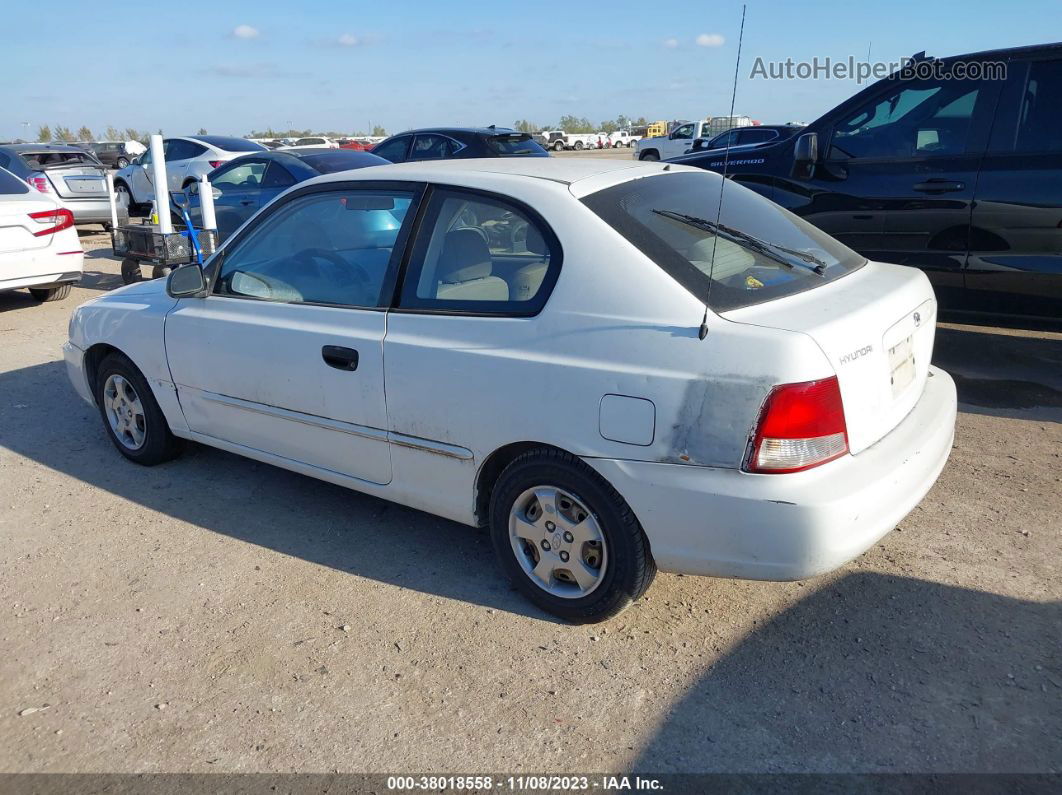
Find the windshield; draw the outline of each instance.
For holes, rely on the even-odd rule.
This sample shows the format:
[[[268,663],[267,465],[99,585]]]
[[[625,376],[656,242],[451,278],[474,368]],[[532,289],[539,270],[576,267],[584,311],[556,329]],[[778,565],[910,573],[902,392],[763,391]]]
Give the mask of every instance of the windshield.
[[[728,180],[722,192],[722,210],[717,224],[721,176],[710,172],[679,172],[632,180],[587,196],[582,202],[693,294],[708,303],[714,311],[726,311],[805,291],[843,276],[866,263],[864,258],[817,228],[756,193]]]
[[[488,137],[487,144],[490,149],[497,154],[506,156],[525,155],[544,155],[548,153],[527,133],[518,133],[516,134],[494,135]]]

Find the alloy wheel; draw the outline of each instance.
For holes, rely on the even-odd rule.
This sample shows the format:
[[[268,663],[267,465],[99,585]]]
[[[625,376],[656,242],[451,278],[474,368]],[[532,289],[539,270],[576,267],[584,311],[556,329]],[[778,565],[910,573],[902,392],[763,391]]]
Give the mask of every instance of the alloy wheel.
[[[107,379],[104,386],[104,406],[107,418],[114,436],[127,449],[132,451],[139,450],[145,443],[147,432],[146,419],[143,405],[132,384],[120,374],[112,374]]]

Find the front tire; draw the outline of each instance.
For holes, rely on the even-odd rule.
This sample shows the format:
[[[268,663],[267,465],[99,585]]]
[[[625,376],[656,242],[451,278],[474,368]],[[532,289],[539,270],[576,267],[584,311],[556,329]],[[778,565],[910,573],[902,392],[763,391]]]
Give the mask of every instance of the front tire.
[[[137,207],[133,199],[131,191],[127,185],[123,182],[117,182],[114,187],[116,198],[116,204],[120,206],[124,203],[127,215],[132,216]]]
[[[659,161],[659,155],[654,151],[650,151],[639,154],[639,160],[644,161]]]
[[[128,459],[141,465],[152,466],[172,459],[180,453],[180,442],[170,431],[168,424],[146,380],[133,363],[124,354],[112,353],[102,361],[96,376],[95,396],[106,432],[119,452]]]
[[[647,540],[636,517],[621,495],[583,461],[560,450],[538,449],[522,454],[503,471],[492,492],[490,507],[490,533],[500,565],[523,594],[542,609],[568,621],[580,623],[602,621],[619,613],[645,592],[655,576],[656,569]]]
[[[553,144],[553,150],[557,152],[562,151],[564,148],[563,142],[558,141]]]
[[[116,161],[116,168],[120,170],[128,167],[129,163],[128,159],[124,157],[119,157]]]
[[[68,297],[72,289],[72,284],[67,283],[57,286],[42,288],[29,288],[32,297],[39,302],[50,302],[63,300]]]

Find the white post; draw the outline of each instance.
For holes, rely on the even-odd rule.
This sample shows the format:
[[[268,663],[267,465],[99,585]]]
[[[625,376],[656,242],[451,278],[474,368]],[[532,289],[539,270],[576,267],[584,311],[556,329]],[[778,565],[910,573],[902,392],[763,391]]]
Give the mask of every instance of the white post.
[[[116,230],[118,226],[117,210],[116,205],[116,199],[114,187],[113,176],[110,171],[107,171],[105,178],[106,185],[109,203],[112,230]]]
[[[164,234],[169,234],[173,232],[172,219],[170,213],[169,195],[162,136],[158,134],[152,134],[150,138],[151,165],[153,173],[155,200],[158,216],[160,232]]]
[[[199,192],[202,220],[202,228],[208,230],[216,230],[217,226],[212,188],[206,174],[203,174],[200,179]]]

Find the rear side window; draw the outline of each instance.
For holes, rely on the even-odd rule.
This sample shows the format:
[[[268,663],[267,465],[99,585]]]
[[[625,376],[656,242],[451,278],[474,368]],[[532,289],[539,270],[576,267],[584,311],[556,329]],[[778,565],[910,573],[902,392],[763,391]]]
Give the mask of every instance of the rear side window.
[[[721,192],[719,175],[707,172],[666,174],[633,180],[584,197],[584,203],[656,264],[714,310],[720,312],[756,304],[812,289],[862,267],[866,260],[819,229],[750,190],[727,180]],[[722,194],[722,213],[718,211]]]
[[[541,155],[547,152],[528,134],[506,134],[504,135],[494,135],[487,138],[487,145],[490,150],[499,155],[508,156],[533,155]]]
[[[529,211],[500,198],[450,189],[436,189],[429,203],[404,281],[400,303],[402,308],[481,314],[495,314],[523,316],[536,314],[543,306],[556,280],[561,258],[559,243],[546,225]]]
[[[231,187],[256,188],[260,186],[266,169],[266,163],[262,161],[250,161],[240,163],[229,168],[223,173],[217,175],[210,180],[212,185],[226,185]]]
[[[1015,149],[1020,152],[1062,152],[1062,65],[1062,60],[1031,62],[1023,101],[1020,108],[1016,144]]]
[[[13,195],[24,194],[30,192],[27,183],[19,179],[9,172],[0,167],[0,194]]]

